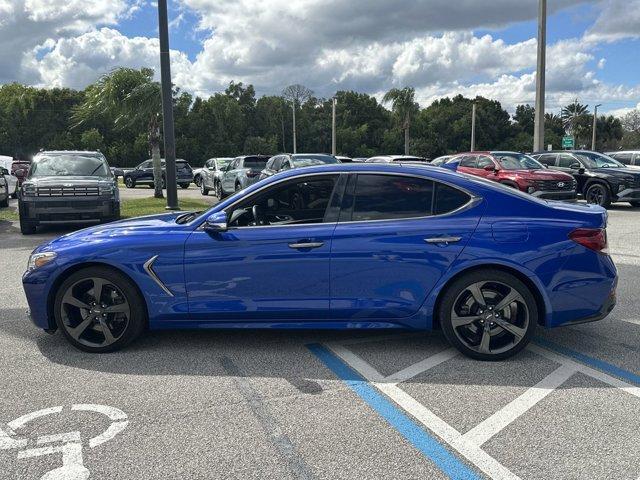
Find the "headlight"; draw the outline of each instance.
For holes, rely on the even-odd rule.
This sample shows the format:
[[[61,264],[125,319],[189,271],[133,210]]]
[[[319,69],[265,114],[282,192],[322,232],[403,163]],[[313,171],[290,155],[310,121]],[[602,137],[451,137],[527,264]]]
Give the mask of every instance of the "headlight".
[[[100,185],[99,187],[99,191],[100,195],[108,195],[113,194],[114,190],[114,185]]]
[[[22,195],[25,196],[35,196],[36,192],[36,188],[35,185],[31,184],[23,184],[22,189]]]
[[[58,255],[54,252],[44,252],[40,253],[32,254],[29,258],[27,270],[32,270],[43,266],[49,263],[54,260]]]
[[[534,186],[530,186],[527,188],[527,192],[530,193],[530,194],[535,192],[536,191],[536,187]]]

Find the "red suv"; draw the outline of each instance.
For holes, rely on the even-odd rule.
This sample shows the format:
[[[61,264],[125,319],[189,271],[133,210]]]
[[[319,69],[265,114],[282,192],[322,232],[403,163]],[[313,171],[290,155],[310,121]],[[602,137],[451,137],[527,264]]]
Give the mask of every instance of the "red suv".
[[[26,177],[31,164],[31,160],[21,159],[15,159],[15,157],[11,167],[11,173],[17,177],[18,181],[18,185],[22,184]]]
[[[577,195],[576,190],[576,182],[572,175],[549,169],[531,157],[521,153],[513,152],[471,152],[458,155],[447,162],[459,162],[457,171],[483,177],[506,185],[541,198],[555,200],[575,200]]]

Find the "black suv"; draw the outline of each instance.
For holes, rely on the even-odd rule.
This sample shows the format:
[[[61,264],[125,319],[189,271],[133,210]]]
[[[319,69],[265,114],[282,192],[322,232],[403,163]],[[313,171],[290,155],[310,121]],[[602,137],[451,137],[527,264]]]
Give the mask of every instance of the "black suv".
[[[28,172],[19,192],[19,207],[20,227],[23,234],[35,233],[36,227],[40,224],[89,223],[105,222],[120,219],[120,202],[118,188],[105,157],[100,152],[80,151],[44,151],[35,155]]]
[[[613,158],[597,152],[581,150],[564,150],[560,151],[537,152],[531,156],[549,168],[566,172],[572,174],[577,182],[577,192],[582,195],[588,203],[595,204],[608,208],[612,202],[628,202],[635,207],[640,207],[640,170],[627,167]]]
[[[133,169],[124,173],[123,178],[126,188],[134,188],[139,184],[145,184],[153,188],[154,186],[153,160],[150,159],[143,162]],[[190,165],[184,159],[176,159],[176,181],[183,189],[187,189],[193,180],[193,171]],[[162,189],[166,188],[166,171],[165,160],[161,158],[162,178]]]

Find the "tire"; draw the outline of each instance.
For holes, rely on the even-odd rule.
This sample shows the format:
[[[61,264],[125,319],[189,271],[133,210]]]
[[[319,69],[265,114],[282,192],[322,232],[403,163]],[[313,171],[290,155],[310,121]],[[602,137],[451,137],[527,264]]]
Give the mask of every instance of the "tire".
[[[180,184],[180,187],[184,189],[188,189],[190,185],[189,183],[182,183],[184,184]]]
[[[599,205],[605,208],[609,208],[611,204],[611,195],[607,186],[601,183],[591,183],[588,187],[585,193],[585,199],[588,204],[594,204]]]
[[[201,183],[202,180],[200,175],[196,175],[194,178],[194,184],[199,187],[200,187]]]
[[[147,322],[147,317],[144,300],[131,280],[119,272],[106,267],[86,267],[72,274],[61,284],[56,293],[54,304],[54,315],[57,327],[74,347],[80,350],[92,353],[103,353],[119,350],[134,341],[144,329]],[[101,301],[94,307],[94,278],[103,283]],[[124,303],[111,303],[111,308],[123,308],[122,312],[100,313],[109,309],[109,302],[115,302],[122,299]],[[66,298],[72,298],[90,308],[82,308],[76,304],[68,304]],[[105,325],[111,334],[111,340],[103,333]],[[73,327],[81,328],[80,332],[73,333]]]
[[[518,353],[529,343],[535,331],[538,320],[537,303],[530,289],[516,277],[506,272],[491,270],[478,270],[464,275],[449,285],[441,298],[437,314],[445,337],[455,348],[468,357],[485,361],[494,361],[506,359]],[[498,311],[493,309],[500,306],[500,301],[513,294],[516,298]],[[484,307],[476,300],[477,296],[471,293],[477,285],[477,291],[484,301]],[[484,344],[485,334],[488,335],[488,343]],[[508,325],[509,331],[498,324]]]
[[[23,235],[30,235],[36,233],[37,227],[37,223],[31,221],[25,220],[21,215],[20,220],[20,230]]]
[[[640,201],[631,201],[629,202],[632,207],[636,208],[640,208]]]
[[[124,180],[125,186],[128,188],[135,188],[136,184],[135,180],[134,180],[130,177],[125,177]]]
[[[0,208],[5,208],[9,206],[9,195],[7,191],[7,196],[2,200],[0,202]]]
[[[199,186],[201,194],[201,195],[206,196],[209,194],[209,190],[206,186],[204,182],[205,181],[202,181]]]
[[[221,183],[221,182],[217,181],[219,182],[215,182],[214,187],[215,196],[220,200],[224,199],[226,195],[225,194],[222,188]]]

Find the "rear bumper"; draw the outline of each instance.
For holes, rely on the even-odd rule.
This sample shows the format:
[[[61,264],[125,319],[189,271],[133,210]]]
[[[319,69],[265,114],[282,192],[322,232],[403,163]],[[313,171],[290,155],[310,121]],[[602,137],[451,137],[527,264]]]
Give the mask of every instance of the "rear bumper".
[[[544,191],[542,190],[532,193],[532,197],[533,196],[543,199],[551,200],[574,201],[577,199],[577,194],[576,190],[564,191]]]
[[[601,307],[600,311],[592,315],[581,318],[564,323],[562,326],[565,326],[593,322],[601,320],[608,316],[612,312],[616,305],[616,293],[614,289],[610,294],[610,295]]]
[[[62,197],[58,198],[46,197],[30,197],[19,200],[20,217],[28,221],[43,224],[74,223],[91,223],[120,216],[120,202],[111,197]]]

